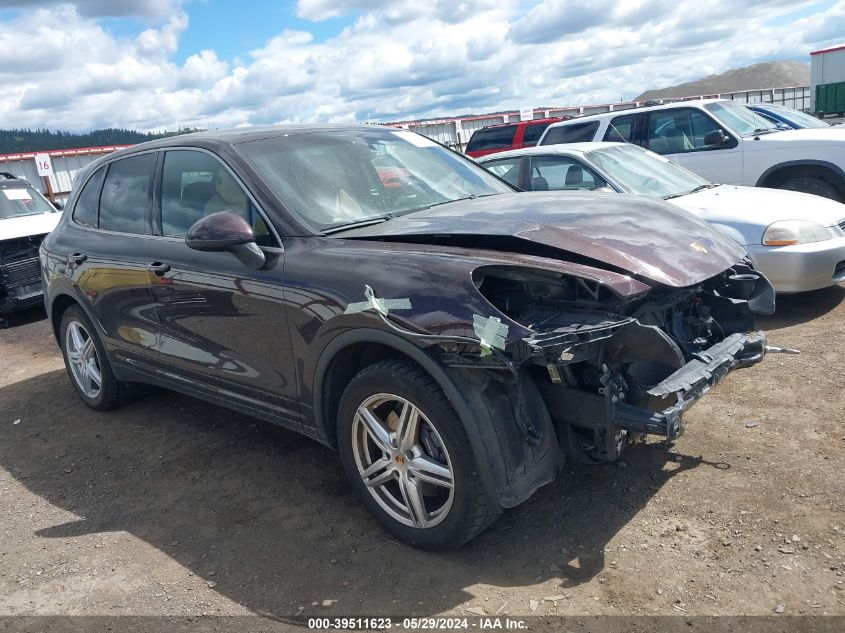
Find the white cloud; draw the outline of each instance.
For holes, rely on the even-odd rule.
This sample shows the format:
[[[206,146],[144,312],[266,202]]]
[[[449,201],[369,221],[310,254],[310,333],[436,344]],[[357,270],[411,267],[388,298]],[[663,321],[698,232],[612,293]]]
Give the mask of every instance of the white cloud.
[[[299,16],[312,21],[354,12],[356,22],[328,41],[319,41],[307,30],[285,30],[232,63],[219,58],[212,45],[179,64],[174,61],[180,38],[190,25],[179,0],[95,0],[65,4],[0,1],[0,6],[24,7],[19,17],[0,23],[0,115],[5,127],[46,127],[78,130],[106,126],[160,129],[182,123],[220,127],[285,122],[391,120],[481,112],[525,105],[564,105],[605,102],[758,61],[787,58],[807,59],[809,50],[841,38],[845,25],[845,3],[811,17],[794,20],[770,20],[809,4],[783,1],[745,2],[740,10],[736,2],[684,0],[577,3],[566,0],[546,0],[527,8],[518,0],[447,0],[378,2],[374,0],[298,0]],[[147,17],[151,26],[135,38],[118,38],[106,31],[95,17],[109,12]]]

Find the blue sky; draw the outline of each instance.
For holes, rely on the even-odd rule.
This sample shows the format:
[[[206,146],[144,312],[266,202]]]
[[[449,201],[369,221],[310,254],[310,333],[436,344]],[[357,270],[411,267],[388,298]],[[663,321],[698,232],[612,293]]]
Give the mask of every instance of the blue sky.
[[[809,62],[809,51],[845,41],[845,0],[459,0],[42,0],[0,0],[0,108],[5,126],[82,130],[108,126],[161,130],[191,124],[218,127],[296,122],[353,121],[392,121],[485,112],[531,105],[561,106],[608,102],[762,61],[791,60]]]

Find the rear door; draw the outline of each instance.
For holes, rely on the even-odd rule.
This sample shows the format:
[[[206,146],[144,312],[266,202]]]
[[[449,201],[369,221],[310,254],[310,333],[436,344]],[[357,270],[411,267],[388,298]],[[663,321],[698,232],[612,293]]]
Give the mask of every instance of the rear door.
[[[78,295],[100,328],[105,343],[114,361],[135,366],[152,366],[156,356],[155,344],[158,326],[149,285],[149,276],[145,263],[145,252],[151,229],[151,202],[157,157],[154,151],[113,161],[97,170],[85,183],[75,204],[67,231],[61,231],[61,240],[53,245],[67,262],[66,270],[78,291]]]
[[[649,112],[646,127],[644,131],[645,147],[685,167],[712,182],[723,184],[743,184],[743,155],[738,140],[709,114],[698,108],[673,108]],[[705,134],[721,129],[730,137],[729,143],[723,146],[712,146],[704,143]]]
[[[297,427],[300,418],[286,307],[282,289],[284,258],[278,238],[241,182],[217,157],[205,151],[182,149],[164,152],[160,182],[160,214],[156,214],[155,236],[151,241],[147,254],[147,264],[151,270],[151,287],[161,331],[158,347],[160,360],[185,388],[213,392],[221,398],[286,421]],[[189,248],[183,239],[191,225],[200,218],[221,211],[230,211],[242,215],[253,227],[258,242],[268,255],[268,263],[260,270],[250,269],[228,252],[201,252]]]

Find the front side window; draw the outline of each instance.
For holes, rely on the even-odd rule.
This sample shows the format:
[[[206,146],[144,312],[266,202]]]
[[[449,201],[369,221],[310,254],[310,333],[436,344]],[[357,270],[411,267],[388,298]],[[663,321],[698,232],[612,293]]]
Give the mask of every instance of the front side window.
[[[148,153],[115,161],[110,164],[104,182],[99,204],[99,229],[126,233],[143,234],[147,232],[152,184],[155,170],[156,158],[155,153]]]
[[[532,191],[584,190],[590,190],[605,186],[605,181],[575,158],[565,156],[531,157],[530,183]]]
[[[93,228],[97,227],[98,204],[100,189],[106,169],[102,167],[88,180],[77,199],[73,212],[73,220],[77,223],[81,225]]]
[[[519,175],[521,159],[517,158],[507,158],[483,163],[484,168],[507,182],[515,187],[519,187]]]
[[[503,149],[512,147],[517,125],[507,125],[477,130],[472,136],[467,146],[466,151],[481,151],[495,149]]]
[[[613,118],[610,122],[604,137],[603,141],[620,142],[631,142],[631,136],[634,128],[634,124],[638,115],[633,114],[629,115],[624,115]]]
[[[476,163],[413,132],[362,126],[357,128],[328,131],[291,133],[238,144],[236,148],[253,167],[284,204],[317,230],[325,231],[360,222],[404,215],[453,201],[512,192],[511,188],[497,179]]]
[[[704,113],[699,110],[691,108],[676,109],[655,111],[650,114],[647,135],[648,148],[659,154],[671,154],[702,150],[711,150],[720,148],[705,143],[704,138],[707,133],[720,129],[717,123]]]
[[[556,127],[550,127],[542,140],[542,145],[562,144],[567,143],[589,142],[593,140],[599,126],[599,121],[587,122]]]
[[[200,219],[217,212],[226,211],[240,215],[251,225],[259,245],[274,246],[276,242],[263,219],[248,196],[231,174],[217,158],[203,152],[187,150],[174,150],[165,153],[162,178],[161,211],[162,234],[171,237],[184,237],[191,226]]]
[[[8,187],[0,188],[0,219],[6,219],[23,216],[36,215],[55,212],[56,208],[45,199],[29,185],[22,183],[21,184]]]

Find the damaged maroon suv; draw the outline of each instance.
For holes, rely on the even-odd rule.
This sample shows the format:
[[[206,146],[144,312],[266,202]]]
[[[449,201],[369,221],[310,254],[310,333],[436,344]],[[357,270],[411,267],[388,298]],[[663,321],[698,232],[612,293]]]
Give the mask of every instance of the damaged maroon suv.
[[[649,434],[672,440],[684,432],[683,413],[731,370],[760,362],[767,350],[765,335],[754,331],[756,313],[772,313],[775,294],[766,278],[752,269],[741,246],[725,239],[709,225],[664,202],[606,193],[518,193],[471,161],[411,132],[375,126],[325,126],[235,130],[162,139],[110,155],[82,173],[60,223],[40,247],[47,307],[73,386],[87,406],[101,410],[116,408],[155,384],[291,428],[338,450],[353,488],[378,522],[396,538],[424,549],[458,546],[484,530],[504,508],[516,506],[555,477],[565,460],[595,463],[616,460],[632,436]],[[381,174],[387,166],[398,177],[388,186]]]

